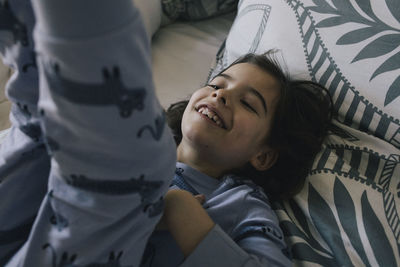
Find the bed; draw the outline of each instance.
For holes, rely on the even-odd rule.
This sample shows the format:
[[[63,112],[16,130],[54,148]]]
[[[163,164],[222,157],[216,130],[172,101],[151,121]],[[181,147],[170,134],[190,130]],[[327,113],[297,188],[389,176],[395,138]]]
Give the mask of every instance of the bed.
[[[312,80],[323,84],[332,94],[337,115],[332,130],[316,158],[302,191],[290,200],[273,203],[291,253],[295,266],[400,266],[400,96],[400,3],[396,0],[295,0],[187,1],[159,0],[137,1],[143,15],[152,45],[154,80],[161,103],[165,107],[172,103],[186,98],[197,88],[239,56],[248,52],[260,53],[272,49],[278,49],[281,60],[292,77]],[[8,118],[9,103],[2,96],[0,107],[0,125],[3,130],[9,127]],[[0,85],[3,92],[5,81],[11,72],[0,65]]]

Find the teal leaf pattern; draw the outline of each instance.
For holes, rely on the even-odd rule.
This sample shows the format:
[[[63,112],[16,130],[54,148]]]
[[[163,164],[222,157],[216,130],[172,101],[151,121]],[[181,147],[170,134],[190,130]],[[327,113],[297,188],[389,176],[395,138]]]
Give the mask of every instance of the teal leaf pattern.
[[[358,43],[363,41],[375,35],[381,31],[381,30],[376,28],[370,27],[365,27],[367,28],[363,28],[348,32],[341,37],[340,37],[336,43],[336,44],[341,45],[345,45]]]
[[[338,266],[336,261],[332,258],[325,257],[317,253],[308,245],[304,243],[298,243],[293,245],[292,250],[293,258],[296,259],[300,259],[303,261],[314,262],[319,264],[322,266],[330,266],[335,267],[333,266]]]
[[[300,207],[293,199],[289,199],[288,202],[296,219],[301,227],[302,227],[303,231],[309,236],[311,235],[308,225],[307,220],[305,215],[302,211]]]
[[[361,50],[353,59],[351,63],[366,59],[373,58],[386,55],[400,46],[400,29],[387,24],[376,16],[371,6],[371,0],[354,0],[355,2],[340,0],[332,0],[334,7],[329,5],[327,0],[313,0],[315,5],[307,8],[312,11],[323,14],[330,14],[333,16],[322,20],[316,24],[317,27],[324,28],[337,26],[349,22],[361,24],[362,28],[345,33],[337,40],[336,45],[348,45],[355,44],[368,40],[366,39],[372,38]],[[378,75],[391,70],[400,68],[400,61],[396,55],[391,57],[375,70],[370,79],[371,80]],[[399,96],[398,78],[389,85],[389,89],[386,93],[385,106],[389,104]],[[389,10],[396,20],[400,22],[400,5],[398,0],[385,0]],[[357,11],[353,4],[358,6],[368,17]],[[373,38],[372,37],[381,32],[386,32],[391,33]]]
[[[400,34],[388,34],[380,37],[374,40],[364,47],[356,56],[353,60],[352,63],[360,60],[368,58],[372,58],[384,55],[394,50],[400,43]]]
[[[385,233],[384,228],[378,218],[374,211],[369,203],[365,190],[361,198],[362,214],[365,230],[367,234],[369,242],[372,248],[374,254],[379,266],[397,266],[397,265],[393,250],[387,237]]]
[[[337,211],[341,224],[349,239],[351,243],[355,249],[366,266],[370,266],[368,263],[368,259],[365,253],[359,233],[357,225],[356,210],[352,199],[349,193],[346,188],[340,180],[336,176],[334,186],[334,200]]]
[[[353,135],[349,132],[338,126],[339,125],[332,124],[330,127],[330,132],[342,138],[352,142],[359,141],[359,140],[357,137]]]
[[[350,2],[350,1],[337,0],[333,0],[333,2],[338,11],[338,13],[342,16],[343,20],[356,22],[360,23],[364,23],[368,21],[367,19],[366,19],[357,12]]]
[[[400,5],[398,0],[386,0],[386,5],[387,3],[388,8],[392,14],[396,19],[396,20],[400,22]]]
[[[323,20],[316,24],[316,27],[322,28],[326,27],[330,27],[340,25],[346,22],[341,16],[335,16]]]
[[[335,258],[339,266],[352,266],[352,263],[347,253],[342,240],[340,233],[340,231],[333,213],[331,209],[327,203],[311,184],[309,184],[309,191],[308,202],[313,204],[309,206],[310,215],[314,224],[318,231],[334,252],[335,250]]]
[[[312,246],[316,249],[324,252],[325,253],[330,253],[324,248],[323,248],[313,236],[308,226],[307,219],[305,215],[301,209],[298,205],[294,200],[291,199],[288,201],[291,208],[295,217],[305,233],[304,235],[303,232],[301,237],[305,240]]]
[[[338,10],[348,10],[352,8],[352,6],[347,2],[349,1],[337,0],[332,0],[332,2]]]
[[[368,1],[364,0],[355,0],[357,4],[361,9],[362,10],[370,17],[376,21],[380,20],[376,17],[376,16],[373,11],[369,0]]]
[[[310,240],[306,234],[302,231],[299,228],[296,224],[290,221],[284,221],[280,222],[280,227],[283,231],[286,237],[292,237],[294,236],[302,239],[311,246],[312,246],[314,250],[318,250],[317,249],[312,243],[313,243],[312,239]],[[326,253],[328,252],[324,249],[321,251],[325,253],[325,254],[332,255],[332,253]],[[296,259],[303,260],[303,258],[301,256]],[[318,245],[318,247],[322,247],[320,246]],[[294,254],[293,252],[292,250],[292,254]]]
[[[306,234],[299,229],[297,225],[292,222],[288,221],[282,221],[281,223],[280,221],[280,226],[284,231],[286,236],[296,236],[301,238],[306,241],[308,241],[308,238]]]
[[[316,6],[314,7],[310,7],[309,9],[319,13],[335,14],[338,11],[332,7],[324,0],[313,0]]]
[[[399,52],[392,56],[383,63],[378,68],[372,75],[370,80],[374,79],[377,76],[382,73],[383,73],[397,69],[399,67],[398,65],[400,61],[400,52]]]
[[[394,100],[400,95],[400,76],[396,78],[396,79],[391,86],[390,86],[388,91],[386,95],[384,104],[385,106],[389,104]]]

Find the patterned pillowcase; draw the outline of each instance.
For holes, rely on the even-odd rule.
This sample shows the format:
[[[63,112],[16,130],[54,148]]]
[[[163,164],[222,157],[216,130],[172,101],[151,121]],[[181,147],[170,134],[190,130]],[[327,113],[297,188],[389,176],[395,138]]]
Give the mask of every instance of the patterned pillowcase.
[[[324,85],[330,90],[341,122],[352,127],[365,131],[385,140],[400,148],[400,7],[400,2],[396,0],[358,0],[350,1],[328,0],[287,0],[283,1],[261,0],[241,0],[238,6],[238,14],[223,48],[217,56],[217,62],[213,74],[225,67],[239,56],[248,52],[261,53],[271,49],[279,49],[285,61],[290,74],[296,78],[311,79]]]
[[[226,67],[238,57],[248,52],[262,53],[271,49],[279,49],[281,58],[293,78],[311,79],[324,85],[331,91],[339,117],[335,129],[331,132],[315,160],[304,187],[292,200],[273,203],[290,250],[295,266],[400,266],[400,138],[399,122],[400,114],[400,1],[394,0],[241,0],[238,5],[238,14],[228,36],[217,55],[215,65],[210,74],[210,78]]]

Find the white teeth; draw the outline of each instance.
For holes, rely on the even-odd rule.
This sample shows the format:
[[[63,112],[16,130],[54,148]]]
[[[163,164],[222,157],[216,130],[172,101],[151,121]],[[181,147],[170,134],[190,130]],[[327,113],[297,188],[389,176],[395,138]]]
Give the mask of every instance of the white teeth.
[[[207,116],[215,122],[219,127],[223,128],[223,126],[222,122],[218,116],[212,111],[210,110],[206,107],[202,107],[198,109],[198,112],[203,114]]]

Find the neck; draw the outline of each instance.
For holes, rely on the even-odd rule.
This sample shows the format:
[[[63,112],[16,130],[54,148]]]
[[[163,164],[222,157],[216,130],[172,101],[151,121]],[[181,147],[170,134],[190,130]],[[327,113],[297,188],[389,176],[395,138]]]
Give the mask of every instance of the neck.
[[[192,148],[188,146],[185,146],[182,141],[181,143],[177,149],[177,161],[180,162],[184,163],[197,170],[211,177],[218,179],[223,175],[222,171],[215,168],[214,164],[210,164],[209,160],[206,159],[206,156],[202,155],[199,151]]]

